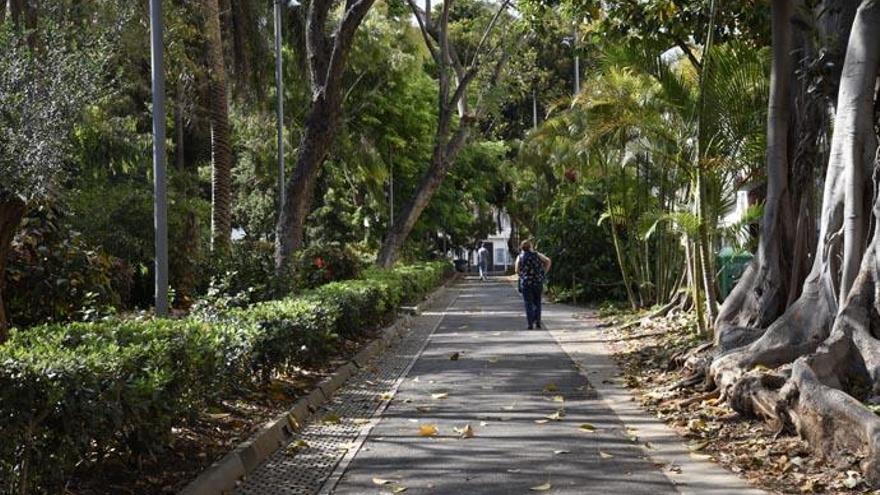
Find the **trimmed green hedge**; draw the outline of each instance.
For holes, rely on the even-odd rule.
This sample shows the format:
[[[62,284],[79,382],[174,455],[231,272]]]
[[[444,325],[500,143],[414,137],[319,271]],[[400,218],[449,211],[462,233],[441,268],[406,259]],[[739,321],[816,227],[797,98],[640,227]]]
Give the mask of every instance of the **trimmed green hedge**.
[[[198,413],[207,402],[233,387],[264,380],[289,366],[316,365],[333,353],[340,338],[354,338],[391,320],[400,304],[416,303],[452,273],[451,264],[425,263],[383,272],[369,269],[361,279],[330,283],[293,298],[256,304],[248,308],[232,310],[211,321],[181,320],[133,320],[46,326],[12,332],[10,340],[0,348],[0,491],[14,491],[24,484],[31,492],[54,491],[77,464],[114,452],[132,458],[160,452],[168,443],[172,426]]]

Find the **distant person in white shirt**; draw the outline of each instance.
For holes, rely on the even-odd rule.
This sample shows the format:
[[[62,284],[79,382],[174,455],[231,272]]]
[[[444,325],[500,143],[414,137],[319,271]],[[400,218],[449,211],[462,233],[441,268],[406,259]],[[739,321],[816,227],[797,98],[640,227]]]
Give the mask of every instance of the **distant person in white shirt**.
[[[487,280],[489,251],[483,243],[477,252],[477,259],[480,277],[480,279],[484,281]]]

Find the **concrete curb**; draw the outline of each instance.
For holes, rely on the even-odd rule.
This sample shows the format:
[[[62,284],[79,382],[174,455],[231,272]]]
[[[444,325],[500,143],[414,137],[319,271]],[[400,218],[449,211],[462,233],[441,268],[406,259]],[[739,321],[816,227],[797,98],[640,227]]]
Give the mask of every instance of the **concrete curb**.
[[[253,471],[265,460],[276,451],[287,444],[295,431],[313,415],[346,381],[369,363],[371,359],[398,341],[408,332],[412,314],[420,314],[423,308],[431,305],[436,298],[459,279],[460,274],[456,273],[426,297],[424,301],[413,307],[412,313],[399,316],[395,322],[381,330],[380,335],[361,350],[347,363],[341,366],[329,376],[318,383],[312,392],[296,401],[292,408],[268,422],[256,433],[222,458],[211,465],[181,491],[179,495],[223,495],[232,493],[242,478]]]

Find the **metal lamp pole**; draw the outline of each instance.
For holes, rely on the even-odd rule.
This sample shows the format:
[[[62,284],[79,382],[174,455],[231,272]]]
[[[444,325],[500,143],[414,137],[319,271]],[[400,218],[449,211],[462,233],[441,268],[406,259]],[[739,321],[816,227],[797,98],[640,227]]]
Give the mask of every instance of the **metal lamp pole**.
[[[274,22],[276,71],[275,76],[276,80],[277,102],[277,142],[278,152],[277,161],[279,180],[278,186],[279,190],[279,215],[283,211],[286,200],[285,181],[284,146],[283,132],[284,124],[283,101],[284,93],[283,89],[282,66],[282,0],[275,0],[274,5]]]
[[[161,0],[150,0],[151,59],[152,71],[153,137],[154,199],[155,257],[155,309],[157,317],[167,317],[169,312],[168,303],[168,271],[166,165],[165,140],[166,136],[165,119],[165,83],[163,61],[163,30]]]
[[[573,47],[575,51],[574,63],[575,91],[575,97],[580,91],[580,70],[579,65],[578,42],[578,28],[576,23],[574,30],[573,43]]]

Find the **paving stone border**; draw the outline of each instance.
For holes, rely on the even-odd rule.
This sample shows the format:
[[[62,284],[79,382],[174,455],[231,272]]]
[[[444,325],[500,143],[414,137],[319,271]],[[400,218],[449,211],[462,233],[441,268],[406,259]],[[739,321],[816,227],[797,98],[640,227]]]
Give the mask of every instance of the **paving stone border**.
[[[419,314],[459,279],[460,274],[457,273],[428,295],[425,300],[415,306],[401,308],[400,315],[395,322],[381,330],[380,335],[357,353],[354,357],[316,385],[312,392],[296,401],[290,409],[268,422],[257,432],[204,471],[181,491],[179,495],[219,495],[232,493],[241,479],[253,471],[278,449],[288,444],[291,437],[342,385],[381,352],[399,341],[407,332],[413,315]]]

